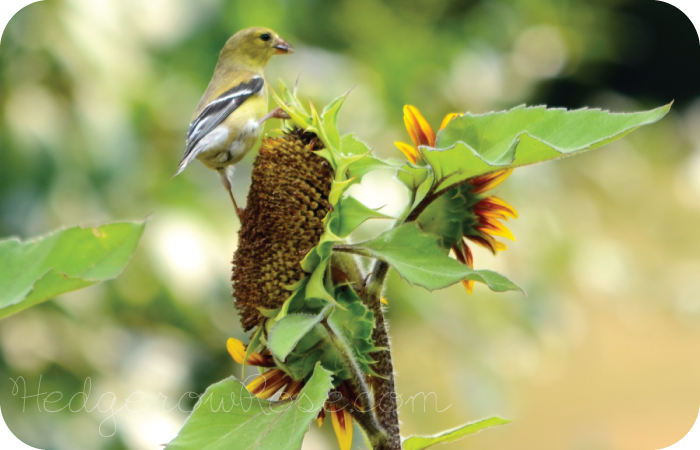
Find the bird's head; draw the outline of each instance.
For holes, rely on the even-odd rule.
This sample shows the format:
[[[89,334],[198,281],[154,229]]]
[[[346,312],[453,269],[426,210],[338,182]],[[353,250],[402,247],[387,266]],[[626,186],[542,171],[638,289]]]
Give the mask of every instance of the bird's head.
[[[232,36],[227,42],[222,50],[219,61],[232,62],[245,65],[252,69],[263,69],[273,55],[290,53],[294,50],[286,41],[280,38],[278,34],[269,28],[259,27],[254,27],[241,30]]]

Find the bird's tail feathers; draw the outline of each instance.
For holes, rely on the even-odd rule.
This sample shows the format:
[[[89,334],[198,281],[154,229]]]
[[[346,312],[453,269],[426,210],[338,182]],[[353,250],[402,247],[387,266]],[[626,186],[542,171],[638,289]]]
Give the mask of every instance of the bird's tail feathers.
[[[194,158],[195,154],[191,153],[190,154],[183,158],[180,162],[178,166],[177,172],[173,175],[172,179],[173,178],[180,174]]]

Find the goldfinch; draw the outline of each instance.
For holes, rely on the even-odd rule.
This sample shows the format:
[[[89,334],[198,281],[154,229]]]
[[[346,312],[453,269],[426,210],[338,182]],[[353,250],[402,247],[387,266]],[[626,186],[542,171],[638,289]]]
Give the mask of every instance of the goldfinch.
[[[291,53],[293,48],[270,28],[254,27],[241,30],[232,36],[226,43],[221,52],[212,78],[196,109],[186,137],[186,147],[175,176],[182,172],[193,159],[199,159],[205,166],[218,172],[222,182],[230,196],[237,214],[241,216],[231,189],[231,177],[233,173],[233,165],[240,161],[255,144],[262,133],[265,121],[270,118],[288,119],[287,115],[279,107],[267,115],[268,103],[268,92],[263,70],[273,55]]]

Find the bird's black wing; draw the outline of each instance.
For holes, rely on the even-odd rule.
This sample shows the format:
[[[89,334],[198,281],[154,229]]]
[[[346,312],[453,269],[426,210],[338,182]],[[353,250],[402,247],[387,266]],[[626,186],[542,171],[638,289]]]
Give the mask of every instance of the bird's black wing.
[[[219,125],[235,110],[246,100],[253,95],[258,93],[263,89],[264,83],[263,77],[259,76],[254,76],[250,81],[242,83],[228,90],[207,105],[190,125],[188,131],[186,141],[186,148],[182,159],[183,163],[190,155],[202,138]]]

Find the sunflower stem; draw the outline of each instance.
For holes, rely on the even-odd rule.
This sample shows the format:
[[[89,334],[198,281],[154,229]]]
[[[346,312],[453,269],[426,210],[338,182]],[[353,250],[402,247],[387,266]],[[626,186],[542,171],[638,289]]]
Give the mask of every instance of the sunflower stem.
[[[374,402],[368,386],[365,380],[365,376],[357,364],[350,348],[343,338],[341,333],[334,329],[332,325],[325,319],[321,322],[327,332],[329,341],[341,356],[346,367],[350,373],[350,382],[355,392],[359,392],[358,399],[348,399],[348,404],[343,405],[343,409],[347,410],[364,430],[369,440],[372,445],[373,449],[390,449],[387,433],[380,423],[375,413]],[[362,411],[355,407],[353,400],[359,400],[362,404]]]
[[[388,441],[386,446],[375,447],[375,450],[401,450],[400,428],[399,424],[397,398],[394,375],[387,324],[381,304],[381,297],[390,266],[384,261],[376,260],[371,271],[371,275],[361,296],[363,303],[374,313],[375,325],[373,332],[373,339],[376,346],[383,349],[370,355],[376,362],[374,366],[379,376],[374,378],[372,383],[374,398],[374,402],[379,422],[388,434]]]

